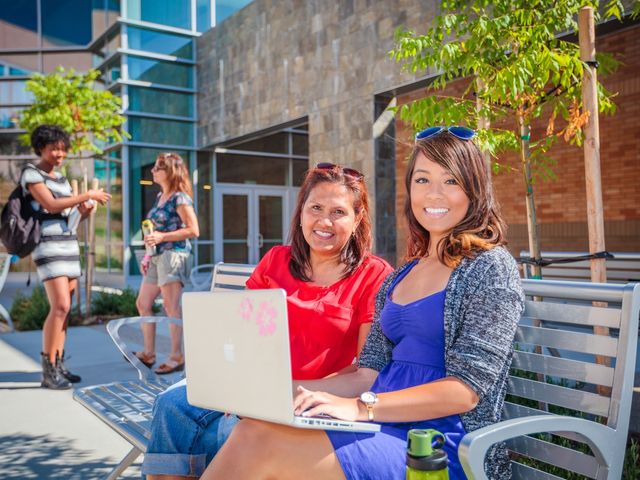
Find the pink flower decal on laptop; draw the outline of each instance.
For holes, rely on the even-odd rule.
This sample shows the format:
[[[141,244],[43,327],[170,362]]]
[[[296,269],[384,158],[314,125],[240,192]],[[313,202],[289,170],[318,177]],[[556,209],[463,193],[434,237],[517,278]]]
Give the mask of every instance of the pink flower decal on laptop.
[[[253,305],[250,299],[248,298],[244,298],[241,302],[239,307],[240,313],[241,318],[246,321],[250,321],[253,311]]]
[[[276,330],[276,326],[275,319],[277,315],[277,311],[270,302],[263,302],[258,306],[258,311],[255,318],[255,322],[259,327],[259,334],[262,336],[268,336],[273,334]]]

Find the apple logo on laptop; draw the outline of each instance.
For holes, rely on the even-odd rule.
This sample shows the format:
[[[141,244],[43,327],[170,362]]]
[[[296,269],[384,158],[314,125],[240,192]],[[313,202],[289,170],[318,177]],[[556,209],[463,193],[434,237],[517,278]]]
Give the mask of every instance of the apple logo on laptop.
[[[223,348],[224,356],[225,360],[229,363],[236,363],[235,346],[233,343],[227,343],[229,342],[225,343]]]

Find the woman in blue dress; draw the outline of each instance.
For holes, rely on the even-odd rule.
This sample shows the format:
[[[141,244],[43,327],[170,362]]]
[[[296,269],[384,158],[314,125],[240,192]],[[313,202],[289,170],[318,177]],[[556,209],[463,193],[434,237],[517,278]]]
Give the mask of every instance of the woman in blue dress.
[[[347,420],[380,422],[382,431],[374,434],[299,429],[243,418],[204,474],[203,479],[285,478],[326,479],[405,479],[406,435],[411,428],[433,428],[445,434],[451,479],[465,479],[456,452],[464,434],[500,420],[516,327],[523,309],[523,295],[515,262],[504,246],[504,226],[492,191],[490,175],[478,147],[473,143],[474,131],[463,127],[432,127],[418,133],[405,178],[407,193],[405,212],[409,227],[407,254],[409,261],[386,279],[376,299],[376,316],[355,372],[315,381],[299,382],[295,399],[296,413],[310,416],[324,414]],[[489,451],[485,464],[489,478],[502,480],[511,476],[505,448],[498,446]]]

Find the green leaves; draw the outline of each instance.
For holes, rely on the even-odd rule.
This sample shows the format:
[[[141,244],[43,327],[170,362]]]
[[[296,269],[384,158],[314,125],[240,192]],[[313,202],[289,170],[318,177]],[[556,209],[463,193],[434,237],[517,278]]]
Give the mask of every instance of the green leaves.
[[[513,125],[513,132],[492,129],[479,136],[483,148],[494,156],[506,149],[518,150],[522,147],[519,139],[518,118],[529,124],[536,118],[545,118],[548,124],[547,134],[531,141],[532,160],[542,165],[537,170],[543,178],[551,178],[553,163],[543,156],[560,137],[568,142],[581,144],[581,127],[586,118],[581,113],[581,85],[585,64],[581,61],[578,44],[556,38],[559,33],[577,30],[577,12],[584,6],[598,7],[598,0],[441,0],[441,13],[423,35],[407,30],[397,30],[396,35],[396,48],[389,54],[411,72],[427,71],[441,73],[426,90],[433,95],[399,109],[401,118],[419,129],[426,125],[461,124],[475,125],[479,115],[501,125]],[[611,113],[615,111],[612,94],[599,85],[598,96],[600,112]],[[599,77],[615,70],[619,64],[612,55],[598,54]],[[453,80],[466,83],[461,97],[446,97],[437,92]],[[604,10],[607,16],[618,16],[623,10],[619,0],[607,0]],[[476,112],[476,98],[482,101],[482,111]]]
[[[47,75],[34,74],[26,85],[26,90],[32,92],[34,97],[34,103],[22,112],[20,126],[27,131],[20,139],[28,145],[31,132],[41,124],[57,124],[71,135],[70,153],[78,153],[88,151],[98,154],[103,153],[97,142],[120,142],[127,133],[120,129],[125,120],[124,116],[120,115],[121,100],[108,91],[94,89],[94,83],[100,74],[97,70],[91,70],[85,74],[76,73],[73,69],[68,70],[58,67],[55,72]]]

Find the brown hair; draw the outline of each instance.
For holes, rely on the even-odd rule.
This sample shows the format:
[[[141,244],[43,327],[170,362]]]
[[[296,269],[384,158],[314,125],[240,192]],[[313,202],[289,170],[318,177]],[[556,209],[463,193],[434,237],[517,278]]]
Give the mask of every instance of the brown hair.
[[[417,220],[411,209],[411,181],[416,160],[420,154],[449,171],[468,197],[469,201],[469,208],[464,218],[450,233],[440,240],[437,249],[439,261],[452,268],[456,267],[463,257],[474,257],[479,251],[486,250],[505,243],[504,237],[505,225],[499,211],[499,207],[494,197],[490,172],[478,147],[473,141],[460,139],[446,131],[436,135],[417,141],[410,156],[405,179],[406,197],[404,211],[409,227],[409,237],[407,245],[407,260],[427,256],[430,243],[430,234]]]
[[[169,186],[171,192],[181,192],[186,193],[189,197],[193,197],[193,192],[190,180],[189,170],[185,162],[179,154],[171,152],[159,154],[156,160],[158,166],[166,170]]]
[[[291,260],[289,264],[289,269],[294,278],[304,281],[312,281],[307,273],[310,268],[310,248],[304,237],[300,227],[303,207],[313,189],[321,183],[333,183],[345,186],[352,193],[354,198],[353,207],[358,221],[356,229],[341,252],[341,262],[346,266],[344,277],[351,275],[361,264],[364,258],[371,250],[371,224],[369,214],[369,204],[367,188],[363,178],[345,173],[342,167],[337,165],[332,168],[313,168],[308,171],[300,190],[290,227],[289,240],[291,244]]]

